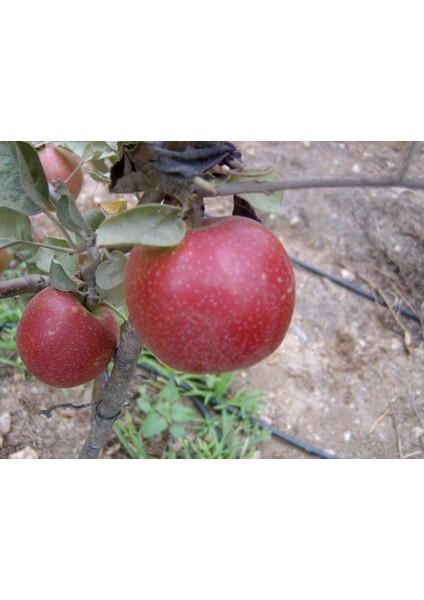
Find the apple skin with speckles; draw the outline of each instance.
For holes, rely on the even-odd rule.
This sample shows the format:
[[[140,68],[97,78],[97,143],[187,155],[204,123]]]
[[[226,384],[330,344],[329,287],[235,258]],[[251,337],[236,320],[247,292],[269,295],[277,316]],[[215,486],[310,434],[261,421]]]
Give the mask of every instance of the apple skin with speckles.
[[[68,388],[83,384],[94,378],[104,370],[111,359],[119,339],[119,325],[111,310],[103,305],[96,306],[93,312],[88,311],[81,303],[78,295],[74,292],[62,292],[49,286],[31,298],[18,324],[16,335],[17,350],[24,364],[33,375],[51,387]]]
[[[189,230],[181,244],[173,248],[163,249],[143,247],[132,248],[125,273],[125,295],[129,314],[137,331],[147,347],[160,361],[177,370],[192,373],[222,373],[252,366],[270,355],[282,342],[290,325],[295,303],[295,279],[290,259],[279,239],[262,224],[244,217],[230,217],[220,220],[206,219],[204,227]]]

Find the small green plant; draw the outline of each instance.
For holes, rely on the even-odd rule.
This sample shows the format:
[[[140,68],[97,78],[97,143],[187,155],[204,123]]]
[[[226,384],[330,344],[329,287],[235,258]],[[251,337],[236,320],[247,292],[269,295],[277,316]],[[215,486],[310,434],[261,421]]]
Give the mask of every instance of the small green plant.
[[[0,304],[0,364],[11,366],[19,369],[24,376],[27,371],[17,353],[16,346],[16,326],[27,304],[21,298],[19,300],[15,298],[10,298],[3,300]]]
[[[145,383],[139,388],[134,408],[126,411],[123,419],[115,423],[115,431],[123,447],[131,458],[149,458],[149,441],[160,434],[160,458],[199,458],[220,459],[251,458],[258,444],[269,439],[269,433],[259,428],[251,419],[258,416],[261,404],[262,396],[259,391],[239,390],[232,394],[230,390],[235,378],[235,372],[218,375],[202,375],[182,374],[156,361],[148,352],[143,351],[139,365],[146,375],[141,375]],[[236,410],[229,413],[229,405]],[[193,403],[200,411],[194,410]]]

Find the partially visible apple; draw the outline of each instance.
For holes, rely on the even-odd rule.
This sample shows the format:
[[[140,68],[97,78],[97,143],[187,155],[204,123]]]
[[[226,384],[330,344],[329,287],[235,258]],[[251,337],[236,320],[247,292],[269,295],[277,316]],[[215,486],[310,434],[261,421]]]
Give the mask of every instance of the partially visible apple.
[[[24,364],[33,375],[48,385],[63,388],[73,387],[87,382],[94,378],[104,370],[111,359],[118,342],[119,334],[119,326],[111,310],[99,304],[91,313],[81,304],[78,294],[74,292],[62,292],[48,286],[31,299],[18,324],[16,336],[17,350]]]
[[[8,251],[7,249],[0,249],[0,273],[6,270],[10,263],[11,262],[12,256]]]
[[[74,198],[77,198],[82,188],[83,182],[83,174],[81,169],[75,172],[69,181],[67,181],[72,174],[81,162],[78,156],[69,150],[52,144],[47,144],[39,153],[39,157],[48,181],[54,188],[57,180],[66,181],[69,189]]]

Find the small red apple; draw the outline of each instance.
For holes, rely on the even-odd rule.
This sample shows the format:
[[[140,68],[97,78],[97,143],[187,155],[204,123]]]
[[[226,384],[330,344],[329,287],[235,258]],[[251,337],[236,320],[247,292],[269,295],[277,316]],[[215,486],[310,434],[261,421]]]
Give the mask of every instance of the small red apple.
[[[12,258],[12,256],[8,251],[7,249],[3,248],[4,249],[0,249],[0,273],[6,270],[10,263]]]
[[[78,156],[69,150],[52,144],[47,144],[39,153],[39,157],[47,179],[50,184],[54,187],[58,179],[66,182],[70,191],[76,200],[81,190],[83,183],[83,174],[81,169],[75,172],[69,181],[68,179],[78,166],[81,161]]]
[[[18,324],[16,336],[17,350],[24,364],[33,375],[50,386],[65,388],[77,386],[94,378],[106,368],[118,343],[119,333],[119,326],[111,310],[101,305],[90,312],[81,304],[78,294],[74,292],[62,292],[48,286],[30,300]]]
[[[136,246],[130,253],[125,276],[125,294],[128,311],[136,329],[148,348],[164,363],[178,370],[193,373],[220,373],[247,367],[257,363],[276,350],[286,335],[294,309],[295,295],[295,279],[290,259],[278,238],[262,224],[243,217],[229,217],[197,229],[189,230],[181,244],[175,248],[161,249]]]

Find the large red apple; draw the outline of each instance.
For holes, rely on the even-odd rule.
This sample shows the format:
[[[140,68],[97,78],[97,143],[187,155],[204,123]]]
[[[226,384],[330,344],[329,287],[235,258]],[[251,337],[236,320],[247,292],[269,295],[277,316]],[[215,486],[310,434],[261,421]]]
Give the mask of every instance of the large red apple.
[[[47,179],[54,188],[58,179],[66,182],[71,193],[76,200],[81,190],[83,183],[83,174],[80,168],[72,175],[75,170],[81,162],[78,156],[69,150],[52,144],[47,144],[39,153],[39,157]],[[72,177],[68,180],[71,175]]]
[[[281,343],[287,332],[294,309],[295,295],[295,279],[290,259],[278,238],[263,225],[243,217],[230,217],[217,222],[207,223],[205,227],[188,231],[182,243],[175,248],[159,249],[136,247],[130,253],[125,276],[125,293],[128,311],[136,329],[148,348],[164,363],[178,370],[193,373],[220,373],[247,367],[257,363],[272,353]]]
[[[33,375],[50,386],[65,388],[80,385],[94,378],[106,368],[117,345],[119,334],[119,326],[111,310],[104,306],[98,306],[93,312],[89,312],[80,302],[78,294],[59,291],[49,286],[34,296],[28,304],[18,324],[16,336],[17,350],[24,364]]]

